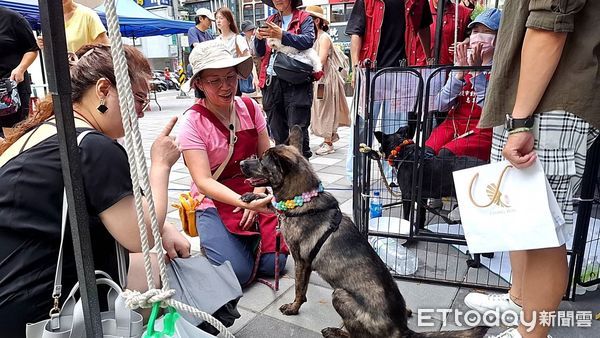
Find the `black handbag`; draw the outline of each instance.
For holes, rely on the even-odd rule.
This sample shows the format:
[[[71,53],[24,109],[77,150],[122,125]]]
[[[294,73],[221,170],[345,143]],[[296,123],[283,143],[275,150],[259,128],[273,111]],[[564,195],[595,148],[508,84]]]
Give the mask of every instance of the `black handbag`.
[[[16,82],[7,78],[2,78],[0,81],[0,116],[4,116],[11,115],[17,112],[20,108],[21,104]]]
[[[313,81],[313,66],[294,59],[286,54],[277,52],[273,64],[273,69],[278,78],[292,84],[301,84],[308,83]]]

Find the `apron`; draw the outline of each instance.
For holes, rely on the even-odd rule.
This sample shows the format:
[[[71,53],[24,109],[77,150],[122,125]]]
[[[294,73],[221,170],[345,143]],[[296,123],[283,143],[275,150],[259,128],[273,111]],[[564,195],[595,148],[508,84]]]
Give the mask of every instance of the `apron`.
[[[214,200],[213,201],[222,221],[230,233],[241,236],[260,236],[261,243],[260,248],[260,253],[272,253],[276,251],[276,238],[277,216],[274,214],[267,214],[259,213],[257,219],[257,225],[249,230],[242,230],[239,225],[243,215],[243,211],[233,213],[233,210],[237,207]],[[254,188],[250,184],[246,183],[246,177],[241,173],[240,162],[245,159],[258,155],[258,131],[254,128],[235,132],[237,139],[231,158],[218,179],[218,181],[240,195],[248,192],[252,192]],[[229,140],[229,130],[207,109],[199,104],[195,104],[192,109],[198,112],[211,121],[224,136]],[[249,98],[243,97],[242,98],[254,122],[256,112],[253,104]],[[282,241],[280,252],[287,254],[288,250],[287,245]]]

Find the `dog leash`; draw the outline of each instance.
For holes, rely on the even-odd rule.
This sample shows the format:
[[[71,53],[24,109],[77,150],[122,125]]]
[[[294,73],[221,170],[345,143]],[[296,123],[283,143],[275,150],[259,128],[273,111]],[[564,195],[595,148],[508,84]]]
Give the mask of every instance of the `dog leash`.
[[[256,278],[257,273],[260,262],[260,258],[262,254],[261,246],[262,240],[258,242],[258,247],[255,260],[254,265],[251,276],[248,283],[243,286],[248,286],[255,280],[261,283],[266,285],[270,288],[275,291],[279,291],[279,283],[280,275],[279,258],[281,246],[280,220],[278,216],[278,219],[276,229],[275,240],[274,277],[274,283],[262,278]]]
[[[382,179],[388,191],[392,196],[393,197],[397,198],[401,198],[402,196],[401,192],[394,192],[388,181],[381,162],[383,161],[382,158],[378,152],[372,149],[362,142],[359,147],[359,152],[360,152],[365,154],[371,152],[375,152],[378,156],[379,159],[374,161],[377,163],[380,173]],[[400,162],[402,162],[406,159],[402,159],[402,161]]]

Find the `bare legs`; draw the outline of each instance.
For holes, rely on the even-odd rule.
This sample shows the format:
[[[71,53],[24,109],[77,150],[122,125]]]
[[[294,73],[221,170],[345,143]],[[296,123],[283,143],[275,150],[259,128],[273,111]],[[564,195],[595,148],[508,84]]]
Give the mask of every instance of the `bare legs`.
[[[527,327],[520,325],[518,331],[524,337],[545,338],[550,330],[549,326],[539,325],[539,312],[544,311],[556,311],[565,293],[568,280],[568,270],[565,244],[557,248],[553,248],[512,252],[510,253],[513,281],[510,292],[511,297],[514,302],[523,306],[524,317],[526,322],[531,322],[535,311],[537,323],[531,332],[527,332]]]

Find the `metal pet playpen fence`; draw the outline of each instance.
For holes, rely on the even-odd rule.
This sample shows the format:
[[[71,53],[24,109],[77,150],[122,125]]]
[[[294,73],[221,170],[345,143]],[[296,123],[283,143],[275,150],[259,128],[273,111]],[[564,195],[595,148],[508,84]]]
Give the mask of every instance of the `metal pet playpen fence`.
[[[491,144],[491,130],[480,130],[476,128],[490,72],[489,67],[443,67],[369,69],[368,67],[357,70],[353,112],[355,119],[353,135],[353,166],[354,220],[395,276],[399,278],[479,288],[506,290],[510,285],[510,263],[507,251],[471,256],[464,238],[451,175],[451,171],[488,162]],[[588,158],[579,194],[574,201],[577,213],[573,243],[568,246],[570,279],[566,298],[573,300],[582,291],[595,289],[600,282],[600,221],[598,168],[600,155],[600,144],[597,140],[588,152]],[[381,147],[381,139],[385,138],[394,153],[387,149],[387,154],[378,159],[369,150]],[[370,212],[374,196],[381,201],[382,213],[377,217],[371,217]]]

